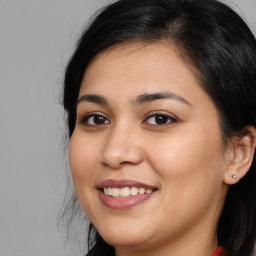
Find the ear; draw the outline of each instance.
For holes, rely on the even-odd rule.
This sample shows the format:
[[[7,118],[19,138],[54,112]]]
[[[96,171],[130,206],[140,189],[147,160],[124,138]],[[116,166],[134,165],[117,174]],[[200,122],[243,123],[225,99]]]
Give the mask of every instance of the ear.
[[[250,168],[253,160],[254,156],[256,141],[256,131],[254,127],[248,125],[244,131],[243,135],[235,137],[231,145],[228,150],[227,155],[228,153],[227,161],[228,161],[226,170],[223,178],[223,182],[229,185],[235,184],[244,177]]]

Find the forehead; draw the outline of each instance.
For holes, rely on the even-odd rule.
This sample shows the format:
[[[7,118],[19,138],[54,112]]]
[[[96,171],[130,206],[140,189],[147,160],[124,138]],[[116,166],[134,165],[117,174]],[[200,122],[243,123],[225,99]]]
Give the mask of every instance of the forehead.
[[[200,85],[190,66],[184,62],[180,55],[178,50],[175,46],[162,42],[149,44],[143,43],[132,43],[119,45],[111,48],[103,52],[96,56],[87,68],[84,75],[80,90],[80,96],[85,93],[96,93],[107,94],[111,93],[131,95],[133,91],[135,95],[147,92],[164,91],[171,91],[178,94],[192,94],[189,96],[200,93],[205,94]]]

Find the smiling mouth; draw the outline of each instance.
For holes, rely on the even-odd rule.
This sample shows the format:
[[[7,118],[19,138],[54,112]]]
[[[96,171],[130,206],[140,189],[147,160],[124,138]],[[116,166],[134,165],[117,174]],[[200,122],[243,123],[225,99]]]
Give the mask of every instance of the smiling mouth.
[[[97,187],[96,187],[99,192],[99,197],[102,203],[109,208],[116,209],[125,210],[140,204],[145,201],[152,197],[159,189],[159,188],[131,180],[116,180],[108,179],[110,180],[105,180],[99,183]]]
[[[156,190],[154,189],[147,189],[143,187],[124,187],[120,188],[112,187],[106,187],[102,189],[102,192],[106,195],[114,197],[123,197],[134,196],[138,195],[149,194]]]

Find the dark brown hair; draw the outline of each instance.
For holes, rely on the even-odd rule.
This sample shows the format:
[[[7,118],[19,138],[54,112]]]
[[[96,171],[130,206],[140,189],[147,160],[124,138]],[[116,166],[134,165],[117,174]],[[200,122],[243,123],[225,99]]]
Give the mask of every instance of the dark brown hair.
[[[218,1],[212,0],[121,0],[113,3],[102,10],[83,33],[77,45],[76,49],[67,66],[65,75],[63,104],[67,115],[67,120],[70,137],[72,135],[76,121],[76,104],[83,75],[89,63],[100,53],[117,44],[139,41],[150,43],[162,40],[169,41],[175,44],[186,62],[196,70],[198,79],[204,90],[212,99],[218,109],[221,120],[221,126],[224,137],[229,138],[242,131],[245,127],[250,125],[256,127],[256,39],[244,21],[230,8]],[[225,249],[228,256],[251,256],[254,247],[256,236],[256,161],[254,156],[253,164],[245,177],[235,185],[230,187],[218,225],[218,241]],[[114,255],[114,248],[106,243],[91,224],[89,236],[89,255]],[[74,200],[74,205],[78,201]]]

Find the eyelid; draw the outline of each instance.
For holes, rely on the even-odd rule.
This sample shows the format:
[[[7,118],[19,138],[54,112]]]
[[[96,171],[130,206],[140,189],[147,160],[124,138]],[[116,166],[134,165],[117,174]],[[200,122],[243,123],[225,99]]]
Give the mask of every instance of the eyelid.
[[[165,112],[167,111],[162,111],[156,110],[158,111],[153,111],[146,114],[142,122],[142,124],[144,124],[154,126],[166,126],[171,125],[178,122],[179,120],[175,115],[168,113]],[[109,124],[111,123],[110,119],[103,113],[101,112],[97,112],[97,111],[95,112],[90,112],[83,115],[82,114],[80,118],[78,114],[78,116],[77,121],[78,119],[79,124],[81,124],[89,126],[99,126]],[[150,124],[146,121],[155,116],[163,116],[169,119],[170,121],[164,124]],[[91,125],[92,124],[86,124],[86,123],[90,117],[94,117],[92,116],[100,116],[104,118],[108,121],[107,123]]]
[[[165,124],[150,124],[148,125],[155,126],[166,126],[170,125],[174,123],[177,123],[179,121],[178,117],[174,116],[173,114],[167,113],[164,111],[155,111],[148,113],[145,117],[142,123],[145,124],[146,122],[146,121],[155,116],[163,116],[171,120],[172,121]]]
[[[101,116],[105,118],[105,119],[109,121],[108,125],[109,124],[111,123],[111,122],[107,116],[101,112],[91,112],[87,113],[83,115],[79,118],[78,119],[79,124],[85,124],[87,120],[91,117],[96,116]],[[88,126],[92,126],[94,125],[89,125],[88,123]],[[96,125],[94,126],[98,126],[100,125]],[[103,123],[102,125],[104,125]]]

